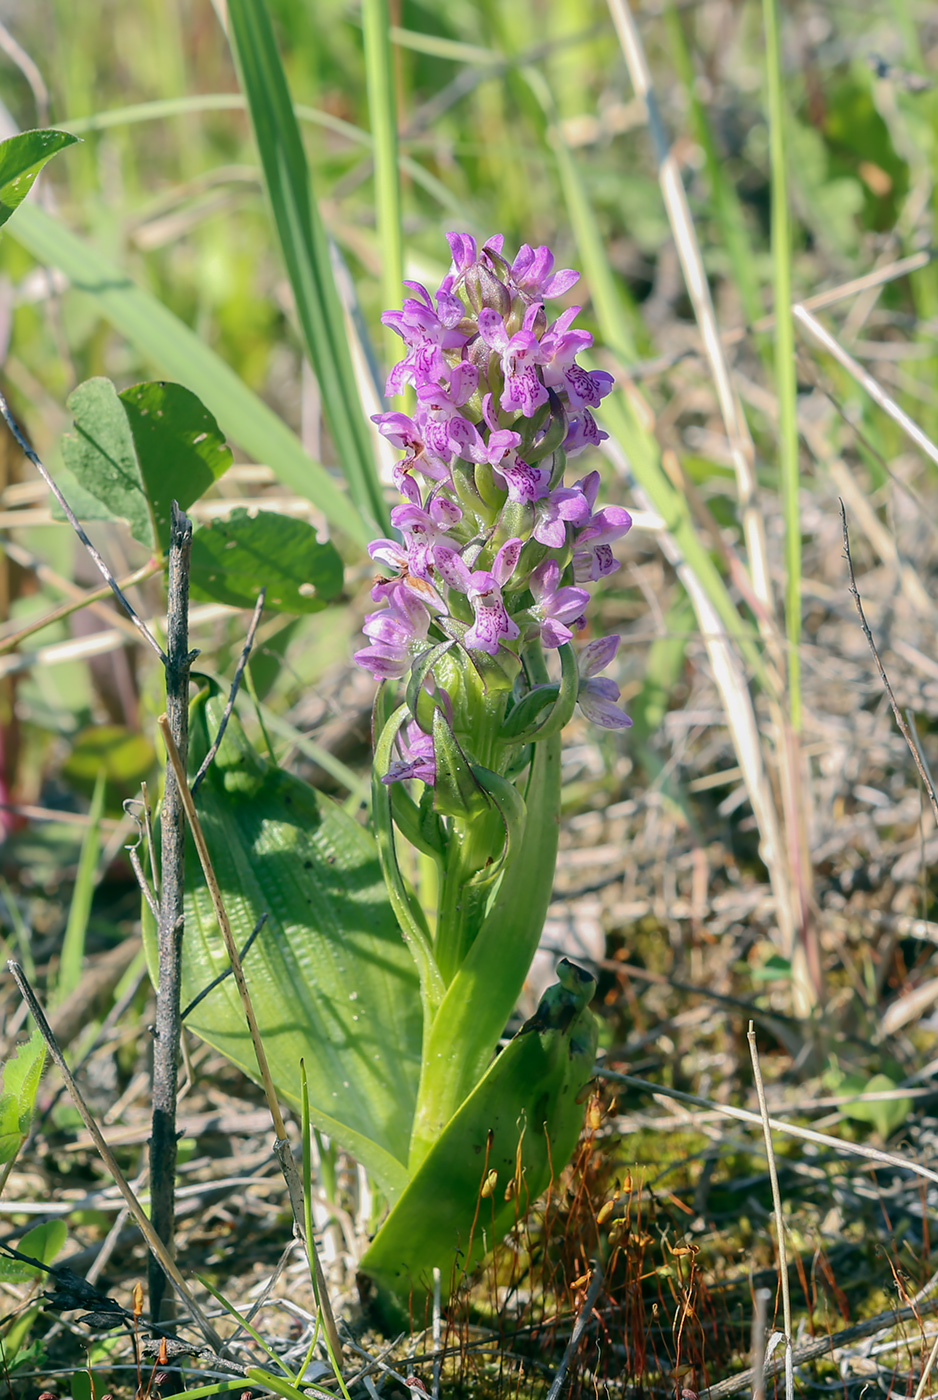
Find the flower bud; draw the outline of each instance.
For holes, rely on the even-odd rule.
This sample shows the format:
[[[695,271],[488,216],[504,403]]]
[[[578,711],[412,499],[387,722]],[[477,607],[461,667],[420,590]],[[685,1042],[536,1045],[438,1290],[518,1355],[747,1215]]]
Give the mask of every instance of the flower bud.
[[[464,282],[466,293],[474,311],[478,314],[483,307],[488,307],[494,310],[503,318],[507,316],[511,309],[511,296],[504,284],[482,263],[476,262],[467,269]]]

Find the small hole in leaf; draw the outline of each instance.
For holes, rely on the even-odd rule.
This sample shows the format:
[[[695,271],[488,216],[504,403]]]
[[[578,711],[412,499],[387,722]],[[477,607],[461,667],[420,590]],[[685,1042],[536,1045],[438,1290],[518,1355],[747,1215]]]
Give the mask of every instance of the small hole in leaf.
[[[311,597],[315,595],[315,587],[311,583],[305,582],[299,585],[298,591],[301,597]]]

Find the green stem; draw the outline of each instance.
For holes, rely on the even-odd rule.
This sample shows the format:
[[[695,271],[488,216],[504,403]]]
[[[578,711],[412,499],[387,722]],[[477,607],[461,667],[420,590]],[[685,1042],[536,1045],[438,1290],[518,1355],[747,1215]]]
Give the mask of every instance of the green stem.
[[[801,533],[799,503],[799,448],[796,412],[797,389],[791,279],[791,235],[787,183],[785,125],[786,117],[782,79],[780,22],[777,0],[763,0],[767,69],[771,170],[771,231],[774,289],[776,390],[779,407],[779,459],[785,530],[786,592],[785,599],[786,629],[788,644],[788,681],[790,724],[797,735],[801,728],[800,638],[801,634]]]

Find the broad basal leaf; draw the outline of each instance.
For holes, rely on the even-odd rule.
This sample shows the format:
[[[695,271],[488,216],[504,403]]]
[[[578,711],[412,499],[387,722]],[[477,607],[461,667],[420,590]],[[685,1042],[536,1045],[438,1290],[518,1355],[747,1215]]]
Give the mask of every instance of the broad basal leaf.
[[[44,165],[61,150],[80,139],[69,133],[48,129],[22,132],[0,143],[0,226],[7,222],[25,198]]]
[[[237,508],[226,520],[215,520],[194,533],[191,560],[191,593],[194,598],[208,599],[240,607],[253,607],[261,587],[267,587],[266,610],[307,613],[319,611],[342,590],[343,574],[341,559],[331,542],[320,542],[313,527],[304,521],[269,512],[260,512],[253,518],[244,508]]]
[[[163,382],[143,383],[118,393],[109,379],[97,377],[80,385],[66,402],[74,417],[74,433],[63,437],[64,460],[83,491],[89,493],[111,516],[127,520],[134,538],[148,548],[164,550],[168,546],[170,502],[175,499],[183,510],[200,498],[231,463],[231,453],[215,420],[195,395],[180,385]],[[84,514],[80,502],[70,501],[77,514]]]
[[[414,1315],[419,1318],[423,1299],[433,1286],[433,1267],[439,1267],[444,1297],[492,1244],[501,1239],[565,1166],[576,1145],[584,1114],[580,1093],[592,1073],[596,1042],[597,1024],[586,1006],[595,980],[564,959],[557,971],[562,981],[547,990],[537,1012],[500,1055],[442,1132],[361,1261],[361,1272],[372,1279],[387,1307],[387,1295],[412,1300]]]
[[[421,1020],[418,982],[387,899],[373,838],[336,804],[296,778],[264,762],[251,747],[234,715],[217,758],[198,791],[197,804],[237,943],[242,947],[263,912],[269,917],[243,964],[277,1092],[296,1108],[300,1103],[300,1058],[305,1061],[313,1123],[359,1158],[392,1198],[407,1184],[406,1160],[420,1067]],[[183,944],[183,1004],[188,1003],[229,964],[193,847],[187,853],[186,923]],[[251,1075],[258,1071],[233,978],[228,978],[197,1007],[186,1024]],[[224,704],[203,694],[194,704],[190,759],[197,764],[217,727]],[[147,939],[153,966],[152,928]]]
[[[64,1246],[67,1235],[65,1221],[58,1219],[34,1226],[18,1241],[16,1246],[19,1252],[30,1256],[42,1264],[51,1265]],[[44,1271],[36,1265],[0,1255],[0,1279],[10,1282],[25,1282],[44,1277]]]

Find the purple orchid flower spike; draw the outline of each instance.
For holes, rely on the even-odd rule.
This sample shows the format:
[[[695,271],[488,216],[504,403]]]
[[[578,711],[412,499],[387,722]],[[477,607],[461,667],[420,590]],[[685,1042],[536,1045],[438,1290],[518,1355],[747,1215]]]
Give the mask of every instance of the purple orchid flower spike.
[[[612,729],[623,729],[631,727],[632,721],[615,702],[619,699],[620,689],[612,679],[596,675],[611,663],[618,649],[620,638],[617,634],[591,642],[580,652],[577,661],[580,678],[578,693],[578,706],[582,714],[590,721],[602,727]]]
[[[434,562],[441,577],[448,585],[467,596],[474,612],[474,622],[464,636],[465,646],[495,655],[503,641],[514,641],[520,636],[520,628],[507,612],[501,590],[516,569],[523,543],[518,537],[505,542],[496,555],[491,571],[483,570],[470,571],[456,550],[443,546],[436,546],[433,551]]]
[[[407,549],[407,564],[410,573],[429,580],[432,573],[431,550],[435,544],[446,541],[446,531],[462,520],[462,511],[459,506],[443,497],[437,497],[430,502],[427,511],[414,504],[396,506],[391,513],[391,522],[405,537]]]
[[[531,610],[539,620],[540,639],[547,649],[555,649],[572,638],[573,630],[569,623],[577,624],[589,599],[588,590],[572,586],[558,587],[560,576],[560,566],[554,559],[546,559],[533,571],[528,585],[535,600],[535,607]]]

